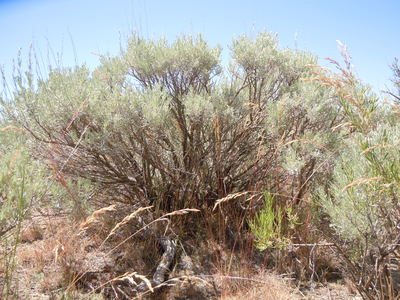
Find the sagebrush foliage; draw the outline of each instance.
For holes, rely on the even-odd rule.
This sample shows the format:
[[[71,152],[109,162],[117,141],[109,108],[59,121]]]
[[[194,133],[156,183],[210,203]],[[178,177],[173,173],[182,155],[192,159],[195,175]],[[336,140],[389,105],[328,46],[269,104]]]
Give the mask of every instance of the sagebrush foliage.
[[[357,240],[364,247],[367,242],[372,247],[381,247],[390,235],[395,234],[395,226],[397,217],[399,186],[400,163],[399,156],[400,128],[396,125],[392,126],[383,124],[367,135],[355,135],[348,143],[342,153],[334,169],[333,182],[330,186],[328,195],[322,192],[321,197],[324,208],[331,217],[332,224],[340,235],[349,240]]]
[[[296,174],[296,180],[303,175],[290,194],[300,201],[308,185],[304,183],[316,164],[315,157],[334,141],[332,134],[318,136],[316,141],[313,133],[336,125],[337,112],[335,107],[325,101],[328,90],[300,80],[310,75],[309,64],[316,62],[314,56],[302,52],[279,48],[275,37],[265,33],[252,40],[243,36],[232,42],[233,61],[224,73],[219,61],[220,48],[210,48],[201,37],[183,36],[170,44],[166,40],[150,41],[134,35],[130,40],[119,57],[102,57],[100,66],[91,73],[85,66],[66,69],[53,69],[48,79],[39,82],[36,88],[21,86],[15,93],[14,101],[6,107],[8,117],[31,133],[42,147],[40,155],[44,158],[50,157],[60,165],[69,157],[65,170],[66,174],[85,178],[118,195],[119,201],[144,202],[157,205],[168,210],[194,206],[211,206],[215,200],[233,192],[254,188],[278,189],[279,181],[286,181],[285,171],[279,167],[279,160],[285,158],[285,147],[301,156],[307,152],[307,157],[301,157],[303,164]],[[323,110],[326,116],[318,118],[317,110]],[[272,181],[265,180],[275,173],[277,178]],[[68,156],[73,149],[77,150],[76,155]]]
[[[342,125],[349,128],[349,134],[343,138],[340,154],[334,167],[332,180],[325,184],[320,184],[318,195],[320,204],[323,210],[329,217],[330,225],[334,231],[336,252],[343,260],[347,272],[361,295],[366,299],[391,299],[399,296],[400,286],[398,270],[393,270],[392,266],[393,262],[398,263],[399,257],[398,252],[400,239],[399,230],[400,219],[399,208],[399,175],[400,169],[399,150],[400,134],[395,104],[383,104],[379,105],[378,98],[364,86],[358,82],[347,63],[347,68],[342,68],[338,63],[334,62],[341,74],[324,74],[317,72],[318,80],[335,88],[335,99],[343,108],[346,122]],[[392,105],[394,109],[390,113],[388,109]]]

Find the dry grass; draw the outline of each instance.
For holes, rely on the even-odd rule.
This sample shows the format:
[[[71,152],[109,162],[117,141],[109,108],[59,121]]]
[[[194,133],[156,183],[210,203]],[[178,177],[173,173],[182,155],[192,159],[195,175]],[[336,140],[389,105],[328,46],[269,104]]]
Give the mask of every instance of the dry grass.
[[[347,185],[343,188],[343,192],[344,191],[358,185],[365,184],[367,183],[379,181],[385,179],[382,177],[374,177],[370,178],[360,178]]]
[[[221,204],[227,201],[234,200],[238,198],[246,195],[250,193],[251,192],[245,191],[243,192],[241,192],[230,194],[224,197],[217,200],[216,200],[215,204],[213,208],[213,211]]]
[[[152,207],[153,206],[149,206],[147,207],[141,207],[133,212],[127,216],[120,222],[116,224],[107,236],[103,243],[109,239],[109,237],[116,233],[118,229],[127,224],[133,219],[141,212],[146,210],[150,210]]]
[[[224,285],[228,287],[221,297],[221,300],[240,300],[244,299],[249,300],[275,300],[302,299],[294,293],[294,290],[287,281],[278,278],[272,275],[263,274],[253,278],[221,278]],[[232,285],[236,285],[236,287],[232,289]],[[237,292],[232,293],[232,290]]]
[[[295,286],[289,281],[271,274],[264,273],[252,278],[240,278],[241,284],[235,284],[239,286],[239,288],[233,289],[235,292],[228,291],[220,297],[220,300],[301,300],[341,300],[345,299],[352,300],[361,300],[362,298],[353,291],[350,290],[347,286],[342,284],[330,283],[326,285],[318,285],[300,288]],[[229,288],[232,284],[231,281],[238,281],[237,277],[233,279],[226,278],[225,283]]]
[[[19,295],[22,297],[33,292],[40,293],[46,293],[66,285],[80,272],[81,267],[80,262],[85,257],[85,241],[78,237],[76,225],[70,223],[64,218],[52,217],[52,219],[43,218],[32,223],[24,230],[22,235],[23,239],[17,250],[17,255],[18,267],[16,271],[19,290]]]
[[[51,219],[43,218],[39,222],[29,224],[25,230],[25,242],[20,244],[17,255],[19,265],[16,276],[19,282],[19,296],[23,299],[30,299],[33,294],[38,295],[38,299],[58,290],[70,285],[69,292],[75,292],[75,283],[89,282],[87,277],[77,278],[91,268],[87,263],[92,266],[96,265],[96,261],[104,261],[105,257],[99,252],[85,249],[88,244],[87,237],[80,234],[76,225],[70,223],[67,219],[60,217],[52,217]],[[220,297],[211,297],[210,299],[232,300],[241,299],[251,300],[262,299],[353,299],[343,295],[351,295],[343,288],[335,287],[333,292],[328,288],[321,288],[317,291],[303,295],[290,281],[265,272],[255,270],[252,264],[233,251],[223,249],[221,245],[206,243],[205,247],[198,250],[202,253],[213,248],[220,258],[221,265],[226,267],[218,271],[218,267],[214,269],[201,269],[201,273],[209,273],[210,275],[197,277],[194,272],[192,277],[205,282],[197,284],[197,280],[189,280],[188,284],[181,286],[178,273],[176,278],[170,279],[169,283],[177,286],[175,291],[176,295],[186,295],[187,288],[192,288],[194,293],[201,291],[214,291],[214,282],[221,293]],[[146,282],[146,278],[131,272],[141,269],[138,264],[134,265],[123,257],[124,264],[131,265],[116,273],[117,265],[109,264],[116,270],[101,275],[92,287],[102,288],[111,282],[140,277],[140,279]],[[136,239],[136,243],[125,243],[121,253],[129,253],[129,259],[140,260],[140,255],[154,247],[138,244]],[[164,218],[192,212],[192,210],[188,209],[164,215],[153,222]],[[116,220],[114,224],[108,228],[107,233],[116,227],[115,223],[123,222]],[[111,246],[125,238],[121,235],[117,240],[113,241]],[[136,253],[131,252],[135,244],[138,248]],[[143,268],[140,273],[146,275],[150,274]],[[327,296],[330,292],[331,298],[324,298],[324,292]],[[96,245],[101,244],[101,239],[96,241]],[[157,290],[152,299],[157,299]],[[98,221],[97,226],[101,227],[101,220]],[[88,293],[87,289],[78,291]],[[39,232],[41,238],[36,238]],[[102,235],[107,236],[103,231]],[[115,212],[112,208],[111,213]]]
[[[42,227],[41,229],[36,223],[32,223],[22,230],[21,234],[20,239],[22,243],[31,243],[37,240],[41,240],[43,237]]]
[[[26,134],[27,134],[27,131],[18,127],[14,126],[5,126],[7,127],[0,128],[0,131],[15,131],[20,132]]]

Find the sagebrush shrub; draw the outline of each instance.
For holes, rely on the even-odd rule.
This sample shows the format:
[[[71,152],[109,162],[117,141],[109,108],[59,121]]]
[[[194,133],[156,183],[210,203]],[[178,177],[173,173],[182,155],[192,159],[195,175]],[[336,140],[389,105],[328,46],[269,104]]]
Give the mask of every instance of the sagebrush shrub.
[[[100,66],[91,73],[85,66],[65,69],[52,69],[47,79],[39,81],[36,87],[21,85],[15,93],[13,101],[4,106],[7,116],[29,132],[42,149],[37,155],[56,162],[58,167],[67,160],[63,173],[87,179],[116,196],[110,201],[145,202],[169,210],[187,207],[208,207],[217,199],[233,192],[265,187],[277,189],[278,182],[286,180],[276,157],[285,156],[285,147],[300,157],[304,164],[298,171],[302,177],[291,192],[291,197],[301,200],[308,186],[305,182],[316,164],[315,157],[325,150],[316,150],[315,144],[321,144],[322,148],[336,140],[329,132],[320,134],[315,142],[302,143],[313,138],[313,133],[336,125],[337,114],[333,106],[323,102],[328,91],[300,81],[310,73],[309,64],[315,61],[314,57],[306,53],[279,48],[276,39],[268,34],[262,34],[253,40],[243,36],[232,42],[232,60],[228,71],[223,72],[219,60],[220,49],[209,47],[201,37],[183,36],[171,44],[164,40],[153,41],[133,36],[119,57],[102,57]],[[316,118],[319,109],[326,113],[325,117]],[[264,179],[271,178],[271,174],[277,175],[273,182]]]

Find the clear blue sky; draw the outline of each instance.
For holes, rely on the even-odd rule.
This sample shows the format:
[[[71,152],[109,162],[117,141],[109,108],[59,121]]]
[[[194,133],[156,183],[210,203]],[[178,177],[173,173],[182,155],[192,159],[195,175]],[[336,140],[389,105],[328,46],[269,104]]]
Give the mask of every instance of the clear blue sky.
[[[263,30],[277,33],[282,46],[293,47],[310,51],[321,57],[330,57],[336,60],[339,56],[335,40],[340,40],[347,45],[353,58],[353,63],[360,78],[378,90],[390,85],[391,72],[388,66],[396,56],[400,58],[400,0],[290,0],[273,1],[265,0],[229,1],[207,0],[198,1],[184,0],[38,0],[20,0],[8,1],[0,0],[0,63],[10,75],[12,68],[12,61],[17,55],[18,49],[21,48],[25,57],[32,42],[46,63],[49,44],[54,53],[63,53],[63,66],[71,66],[75,63],[73,45],[74,44],[79,64],[84,62],[93,68],[98,62],[98,57],[91,52],[118,54],[121,40],[122,44],[131,31],[136,31],[145,37],[154,38],[164,36],[171,40],[182,32],[192,34],[202,33],[211,45],[221,45],[225,50],[224,57],[229,53],[228,46],[232,38],[245,34],[252,36]]]

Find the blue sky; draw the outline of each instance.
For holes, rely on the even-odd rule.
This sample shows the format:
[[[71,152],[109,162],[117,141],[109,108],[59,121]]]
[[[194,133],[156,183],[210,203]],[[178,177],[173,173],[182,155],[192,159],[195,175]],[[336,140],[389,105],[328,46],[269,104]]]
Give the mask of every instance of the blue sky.
[[[320,57],[340,58],[335,41],[339,40],[347,45],[353,58],[353,63],[360,78],[373,86],[376,91],[390,86],[391,71],[389,67],[395,56],[400,57],[400,0],[383,0],[379,1],[363,0],[327,0],[235,1],[204,0],[200,1],[182,0],[48,0],[18,0],[10,1],[0,0],[0,62],[7,74],[11,74],[13,60],[17,55],[18,49],[22,48],[23,57],[27,55],[30,44],[33,43],[44,62],[62,52],[63,66],[72,66],[75,62],[75,52],[78,63],[86,63],[93,68],[98,62],[98,57],[92,53],[110,54],[116,55],[130,33],[135,30],[145,37],[154,38],[164,36],[171,40],[181,33],[197,34],[201,32],[211,45],[220,45],[225,49],[224,57],[228,57],[230,40],[242,34],[256,36],[258,32],[265,30],[276,33],[282,46],[311,51]]]

